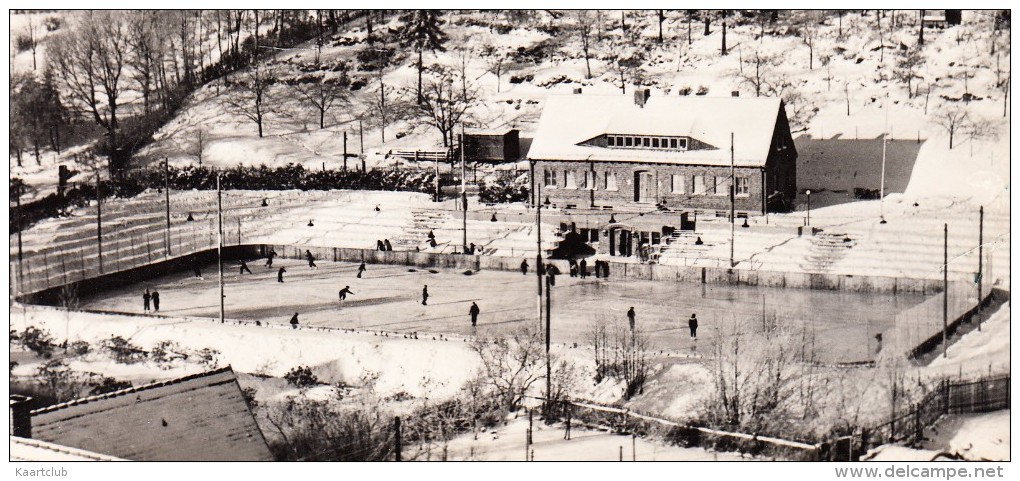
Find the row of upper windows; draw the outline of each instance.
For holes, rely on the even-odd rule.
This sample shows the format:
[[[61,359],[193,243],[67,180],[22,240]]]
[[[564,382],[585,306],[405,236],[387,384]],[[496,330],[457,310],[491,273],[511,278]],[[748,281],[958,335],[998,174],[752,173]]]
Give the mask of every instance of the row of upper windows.
[[[562,176],[562,184],[564,189],[577,189],[598,190],[597,177],[597,173],[589,170],[583,171],[563,171],[562,174],[554,170],[548,169],[543,169],[543,187],[549,187],[556,188],[560,185],[559,180]],[[603,172],[601,187],[603,190],[614,191],[618,190],[616,173],[612,172]]]
[[[710,193],[717,195],[729,195],[729,176],[719,176],[672,174],[670,180],[670,189],[673,194],[686,194],[688,190],[688,178],[692,178],[691,195],[706,195]],[[561,176],[564,189],[577,189],[598,190],[597,173],[589,170],[575,171],[569,170],[560,172],[550,169],[543,169],[543,187],[559,188]],[[735,180],[735,196],[750,196],[750,182],[748,177],[738,176]],[[603,172],[602,177],[602,189],[610,191],[617,191],[617,174],[613,172]]]
[[[646,148],[655,149],[684,150],[688,149],[688,138],[670,137],[636,136],[614,135],[606,135],[607,146],[617,148]]]

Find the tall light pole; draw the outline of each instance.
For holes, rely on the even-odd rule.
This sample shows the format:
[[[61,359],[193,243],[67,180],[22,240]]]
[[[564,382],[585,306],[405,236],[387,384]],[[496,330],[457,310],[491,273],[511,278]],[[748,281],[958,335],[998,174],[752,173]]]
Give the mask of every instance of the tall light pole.
[[[548,273],[546,276],[546,296],[545,343],[546,365],[547,376],[546,377],[546,404],[547,408],[551,405],[552,395],[551,366],[551,356],[550,352],[551,344],[551,297],[552,277]]]
[[[943,357],[947,358],[948,336],[948,298],[949,294],[948,283],[948,224],[944,224],[944,252],[943,275]]]
[[[887,150],[887,140],[889,136],[890,130],[888,118],[889,116],[889,96],[887,92],[885,104],[885,128],[883,133],[882,152],[882,161],[880,187],[880,224],[884,224],[887,222],[884,218],[884,196],[885,192],[884,187],[886,166]]]
[[[102,254],[102,235],[101,212],[101,206],[102,202],[101,193],[101,184],[99,170],[100,169],[96,168],[96,186],[97,208],[97,237],[98,259],[100,275],[104,273]]]
[[[466,160],[465,156],[466,144],[465,127],[463,123],[461,125],[462,129],[460,141],[461,173],[461,191],[463,214],[462,235],[463,233],[462,243],[463,253],[467,254],[468,247],[466,230],[467,224],[467,215],[468,203],[466,191]]]
[[[542,277],[543,273],[542,261],[541,222],[541,209],[542,205],[540,201],[536,205],[536,226],[537,240],[536,261],[535,270],[537,277],[537,296],[538,318],[541,325],[542,318],[542,285],[543,281]]]
[[[221,324],[225,322],[225,302],[222,253],[223,247],[223,231],[222,208],[221,181],[221,175],[217,171],[217,199],[218,221],[218,245],[217,249],[219,277],[219,293],[220,297],[219,301],[220,307],[220,311],[219,315]]]
[[[979,206],[979,235],[978,258],[977,290],[978,292],[978,312],[980,316],[982,307],[983,259],[983,206]],[[981,320],[979,317],[978,322],[978,330],[981,331]]]
[[[808,226],[810,226],[810,214],[811,206],[810,201],[811,191],[809,188],[807,191],[806,189],[807,203],[807,219],[806,221]]]
[[[166,232],[165,239],[166,249],[165,249],[167,258],[171,255],[171,231],[170,208],[169,174],[168,157],[165,157],[164,166],[164,181],[166,216]]]
[[[730,259],[730,268],[735,267],[735,156],[734,135],[731,131],[731,176],[729,189],[730,191],[730,216],[731,226]]]

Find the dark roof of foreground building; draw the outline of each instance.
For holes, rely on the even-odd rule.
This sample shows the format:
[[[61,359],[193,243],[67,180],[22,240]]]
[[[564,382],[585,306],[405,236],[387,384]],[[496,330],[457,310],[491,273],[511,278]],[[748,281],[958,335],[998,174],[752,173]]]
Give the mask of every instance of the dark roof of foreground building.
[[[228,367],[217,370],[80,399],[32,411],[32,438],[130,460],[145,461],[248,461],[273,460],[266,441],[245,401],[232,369]]]

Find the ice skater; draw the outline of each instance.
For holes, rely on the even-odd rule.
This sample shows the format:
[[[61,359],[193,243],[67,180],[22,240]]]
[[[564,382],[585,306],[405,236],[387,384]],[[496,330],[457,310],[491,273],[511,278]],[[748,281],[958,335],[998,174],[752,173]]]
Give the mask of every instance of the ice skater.
[[[274,257],[278,255],[273,249],[270,249],[269,253],[267,255],[267,260],[266,265],[267,269],[272,267]]]
[[[634,307],[630,307],[629,311],[627,313],[629,324],[630,330],[633,332],[636,326],[636,315]]]
[[[150,311],[150,305],[151,295],[149,289],[146,289],[142,297],[143,299],[143,310],[146,311]]]
[[[475,327],[477,323],[478,317],[480,313],[480,309],[475,302],[472,302],[472,306],[470,307],[469,312],[471,319],[471,323],[472,327]]]
[[[357,278],[362,278],[362,274],[367,270],[364,262],[362,262],[359,266],[357,272]]]
[[[317,267],[314,261],[314,257],[311,253],[310,250],[306,250],[305,257],[309,265],[309,268],[316,269],[317,269]]]
[[[527,260],[523,260],[520,266],[520,268],[522,275],[527,275],[529,264],[528,266]]]
[[[194,277],[200,279],[200,280],[204,280],[204,279],[201,273],[200,266],[197,261],[197,259],[193,262],[193,267]]]
[[[347,293],[348,294],[354,295],[354,293],[350,290],[349,286],[345,286],[345,288],[341,289],[338,294],[339,294],[339,300],[342,301],[346,300]]]
[[[296,311],[289,321],[293,329],[297,329],[299,324],[298,315]]]
[[[427,301],[429,296],[427,285],[424,285],[422,293],[422,305],[427,305]]]
[[[158,312],[160,308],[159,294],[157,290],[154,289],[151,295],[151,300],[153,305],[154,311]]]
[[[252,272],[244,259],[240,259],[240,268],[239,275],[243,275],[246,272],[250,274],[252,274]]]
[[[693,312],[688,322],[690,333],[691,338],[696,340],[697,338],[696,332],[698,327],[698,321],[695,314]]]
[[[587,268],[587,264],[585,259],[581,259],[578,265],[579,267],[579,274],[581,279],[586,279],[588,275]]]
[[[283,283],[284,282],[283,278],[283,274],[288,271],[283,267],[280,267],[279,269],[277,278],[279,283]]]

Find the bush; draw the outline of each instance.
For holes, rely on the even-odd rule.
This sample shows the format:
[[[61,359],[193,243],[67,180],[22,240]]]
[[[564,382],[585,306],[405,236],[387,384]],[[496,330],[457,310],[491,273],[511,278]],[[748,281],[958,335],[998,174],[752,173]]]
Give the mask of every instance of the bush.
[[[88,383],[91,387],[89,395],[94,396],[126,389],[132,387],[132,383],[128,381],[119,381],[115,378],[103,376],[92,373],[92,376]]]
[[[210,369],[214,369],[218,367],[219,363],[219,357],[221,353],[217,349],[205,348],[195,353],[198,358],[200,364]]]
[[[491,183],[482,182],[479,191],[479,201],[485,203],[505,203],[522,202],[528,199],[530,192],[526,183],[520,179],[512,180],[500,179]]]
[[[129,341],[120,336],[112,336],[102,342],[102,348],[111,354],[117,363],[129,364],[140,361],[146,357],[146,352],[138,346],[133,344]]]
[[[71,342],[68,348],[70,354],[76,356],[83,356],[89,353],[91,349],[90,343],[82,340]]]
[[[166,340],[157,343],[155,347],[151,350],[150,355],[153,361],[162,364],[168,364],[178,360],[183,360],[188,358],[181,346],[175,342]]]
[[[48,331],[41,330],[33,326],[29,326],[19,337],[21,344],[26,348],[43,358],[48,359],[52,357],[52,353],[56,347],[52,337]]]
[[[33,45],[33,40],[29,35],[25,34],[20,34],[15,37],[15,44],[17,52],[23,52],[29,50]]]
[[[50,32],[55,31],[61,28],[62,24],[62,20],[58,17],[48,17],[44,22],[44,26],[46,30]]]
[[[305,366],[299,366],[293,368],[284,375],[284,379],[291,385],[301,388],[318,385],[319,381],[309,367]]]

